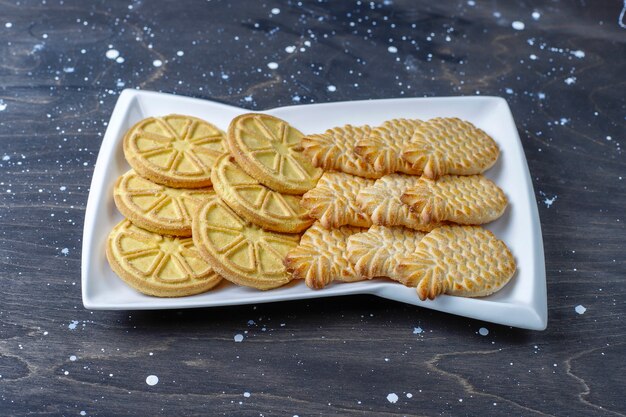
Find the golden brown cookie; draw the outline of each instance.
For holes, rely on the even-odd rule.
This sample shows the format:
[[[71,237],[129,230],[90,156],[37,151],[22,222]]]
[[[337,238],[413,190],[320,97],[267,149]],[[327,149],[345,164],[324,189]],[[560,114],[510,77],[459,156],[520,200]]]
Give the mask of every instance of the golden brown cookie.
[[[262,114],[249,113],[238,116],[230,122],[228,133],[228,145],[232,154],[239,165],[244,171],[264,185],[276,191],[283,193],[300,195],[313,188],[323,171],[314,167],[302,154],[301,140],[304,135],[285,121],[273,116]]]
[[[265,290],[282,286],[292,279],[282,263],[287,252],[298,245],[300,238],[299,234],[285,234],[268,231],[247,221],[238,215],[220,199],[216,198],[208,202],[193,219],[193,239],[200,253],[213,269],[225,278],[235,284]]]
[[[415,129],[424,122],[418,119],[392,119],[373,129],[369,135],[358,140],[354,149],[355,153],[360,156],[377,171],[387,174],[398,172],[415,175],[419,175],[422,171],[418,169],[412,168],[411,164],[401,158],[402,151],[410,142],[413,136]]]
[[[362,279],[356,275],[353,266],[347,258],[346,246],[348,237],[367,229],[346,226],[330,230],[321,226],[319,222],[315,222],[304,234],[299,245],[295,248],[289,251],[285,259],[285,265],[295,279],[304,279],[307,286],[314,289],[321,289],[333,281],[340,281],[349,282],[358,281]]]
[[[416,251],[410,255],[399,258],[397,268],[398,280],[408,286],[416,286],[420,300],[433,299],[442,293],[467,297],[479,297],[491,294],[501,289],[512,277],[516,268],[514,259],[506,245],[489,231],[477,226],[444,226],[429,233],[418,243]]]
[[[385,173],[377,170],[354,152],[354,148],[358,142],[369,137],[372,129],[369,125],[359,126],[345,125],[345,126],[332,128],[321,134],[314,134],[305,136],[302,140],[302,145],[304,149],[304,155],[312,161],[313,165],[321,168],[325,171],[338,171],[366,178],[379,178]]]
[[[320,179],[316,187],[305,194],[301,201],[301,206],[308,210],[308,216],[319,220],[321,225],[326,228],[337,228],[341,226],[348,225],[359,227],[368,227],[372,224],[369,216],[362,212],[356,201],[357,194],[363,189],[374,184],[373,180],[338,172],[325,172]]]
[[[301,196],[282,194],[263,185],[243,171],[236,163],[231,155],[225,155],[217,161],[212,173],[212,181],[217,194],[239,215],[251,222],[267,230],[285,233],[298,233],[306,229],[313,223],[313,219],[308,216],[306,210],[300,204]]]
[[[216,286],[222,279],[202,258],[195,247],[191,238],[181,238],[164,236],[144,230],[134,225],[129,220],[122,220],[110,233],[107,241],[106,250],[107,259],[113,271],[130,286],[145,294],[161,297],[177,297],[193,295],[205,292]]]
[[[347,242],[347,257],[353,265],[357,275],[365,279],[369,279],[377,277],[397,277],[396,269],[399,258],[410,255],[414,252],[419,241],[424,237],[425,233],[403,227],[396,227],[372,226],[368,231],[351,235]]]
[[[469,122],[456,118],[435,118],[427,121],[416,128],[411,142],[404,147],[401,157],[411,165],[411,169],[422,172],[425,177],[432,179],[436,179],[445,174],[464,175],[470,175],[482,173],[491,167],[496,161],[499,155],[499,149],[494,140],[483,131]]]
[[[401,201],[410,206],[412,211],[419,215],[424,222],[434,222],[449,221],[461,224],[477,225],[491,222],[502,215],[507,206],[507,200],[502,190],[492,181],[481,175],[464,176],[446,175],[435,181],[423,177],[418,180],[416,185],[406,190],[401,197]]]
[[[180,188],[174,188],[157,184],[140,176],[133,170],[130,170],[117,179],[114,189],[114,200],[117,207],[122,214],[134,224],[144,229],[157,233],[184,237],[191,236],[192,215],[197,210],[209,199],[216,197],[212,187],[188,189]]]
[[[125,157],[133,169],[142,176],[154,182],[176,188],[195,188],[211,186],[211,169],[217,158],[226,152],[226,148],[223,132],[215,126],[203,120],[193,117],[173,114],[161,117],[153,117],[142,120],[129,129],[124,138],[123,145]]]
[[[400,199],[403,193],[408,189],[417,184],[419,177],[402,174],[389,174],[379,179],[372,185],[361,189],[356,199],[358,205],[365,214],[370,216],[373,224],[390,227],[395,226],[404,226],[413,229],[423,231],[429,231],[442,225],[441,223],[423,221],[419,215],[410,211],[410,207],[402,202]]]

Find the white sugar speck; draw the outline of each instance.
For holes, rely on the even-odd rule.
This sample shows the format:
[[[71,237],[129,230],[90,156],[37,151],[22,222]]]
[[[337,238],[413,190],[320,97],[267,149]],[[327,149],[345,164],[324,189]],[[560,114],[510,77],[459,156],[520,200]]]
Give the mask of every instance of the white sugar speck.
[[[557,198],[556,194],[554,197],[550,198],[545,198],[544,203],[548,209],[549,208],[550,208],[553,203],[554,203]]]
[[[110,49],[105,53],[106,58],[113,60],[119,57],[120,54],[118,50],[114,49]]]
[[[9,161],[11,159],[9,155],[4,155],[2,158],[3,161]]]
[[[410,399],[411,397],[412,399],[413,395],[412,393],[408,393],[407,392],[406,397]]]
[[[328,85],[330,86],[327,86],[327,90],[330,92],[335,92],[336,90],[336,86],[332,85]]]
[[[242,334],[236,334],[234,337],[234,341],[238,343],[243,341],[244,337]]]
[[[69,249],[67,248],[63,248],[61,251],[61,253],[65,256],[67,256],[69,253]]]
[[[159,68],[157,67],[161,67],[163,63],[161,60],[157,59],[153,61],[153,66]]]
[[[153,386],[155,385],[159,382],[159,378],[155,375],[150,375],[146,378],[146,382],[149,386]]]
[[[73,67],[64,67],[63,70],[65,73],[71,73],[75,72],[75,68]]]
[[[182,57],[184,55],[184,51],[180,50],[178,51],[177,52],[177,56]]]
[[[78,320],[72,320],[68,326],[69,329],[71,330],[75,330],[79,322]]]
[[[571,51],[571,54],[580,59],[581,59],[585,57],[585,52],[581,50],[574,50],[576,51]]]
[[[525,29],[525,25],[523,22],[519,21],[515,21],[513,22],[512,23],[512,28],[516,30],[523,30]]]
[[[271,13],[275,15],[278,15],[280,13],[280,9],[278,8],[273,8],[272,10],[271,8]]]
[[[243,395],[245,398],[248,398],[252,395],[248,392],[244,392]]]
[[[423,329],[420,327],[415,327],[413,331],[413,334],[419,334],[423,333]]]
[[[489,330],[487,328],[481,327],[479,330],[479,334],[482,336],[487,336],[489,334]]]
[[[538,59],[537,55],[533,54],[530,54],[529,58],[532,60],[536,60]]]
[[[69,358],[70,361],[76,361],[77,359],[78,358],[74,355],[71,355]]]
[[[569,77],[563,81],[568,85],[571,85],[575,83],[576,81],[576,77]]]
[[[80,412],[81,417],[82,416],[83,416],[87,415],[86,411],[82,410]]]
[[[505,91],[508,94],[513,94],[514,92],[514,90],[510,88],[506,88]]]
[[[286,47],[285,46],[285,50],[287,53],[291,53],[295,52],[296,48],[295,46],[291,45]]]
[[[279,63],[273,62],[269,62],[267,65],[268,68],[273,70],[277,69],[279,65],[277,64]]]
[[[584,314],[585,313],[587,309],[583,306],[581,305],[579,305],[575,307],[575,311],[580,315]]]
[[[398,401],[399,397],[394,393],[391,393],[386,396],[387,400],[391,403],[396,403]]]
[[[10,28],[14,25],[10,22],[6,22],[8,23],[5,23],[5,27],[8,28]]]
[[[120,64],[125,62],[125,59],[124,58],[120,56],[121,57],[117,57],[115,61]]]
[[[393,46],[389,46],[388,48],[388,52],[393,53],[394,53],[394,54],[398,52],[398,51],[397,47]]]
[[[534,11],[531,15],[534,20],[538,20],[541,16],[540,12]]]
[[[4,111],[7,107],[7,105],[4,101],[0,99],[0,111]]]

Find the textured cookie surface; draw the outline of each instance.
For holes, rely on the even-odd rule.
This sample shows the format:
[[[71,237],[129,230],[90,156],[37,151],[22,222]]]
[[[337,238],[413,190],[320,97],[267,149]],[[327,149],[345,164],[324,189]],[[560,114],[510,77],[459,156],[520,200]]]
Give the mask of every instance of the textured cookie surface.
[[[358,142],[369,137],[372,131],[371,127],[367,125],[359,126],[345,125],[345,126],[332,128],[321,134],[314,134],[305,136],[302,140],[302,145],[304,149],[304,154],[312,161],[313,165],[321,168],[325,171],[338,171],[366,178],[380,178],[385,172],[375,170],[373,165],[368,164],[365,159],[355,153],[354,148]]]
[[[347,244],[347,257],[354,266],[355,273],[366,280],[376,277],[387,277],[398,280],[399,278],[396,268],[400,257],[411,255],[416,249],[418,242],[424,237],[425,233],[403,227],[396,227],[372,226],[369,230],[349,236]]]
[[[156,233],[180,236],[191,236],[192,218],[193,213],[197,210],[208,200],[216,197],[212,187],[190,189],[174,188],[157,184],[138,175],[134,170],[130,170],[118,179],[114,188],[114,200],[121,213],[132,222],[138,226]]]
[[[514,259],[506,245],[489,231],[477,226],[446,226],[434,230],[426,235],[419,243],[414,253],[399,259],[397,270],[402,282],[409,286],[416,286],[420,300],[433,299],[442,293],[467,297],[486,296],[502,288],[512,277],[516,268]]]
[[[492,166],[498,158],[499,150],[494,140],[483,131],[469,122],[456,118],[435,118],[427,121],[416,128],[411,143],[407,144],[402,153],[402,158],[410,164],[412,168],[423,173],[427,178],[436,179],[445,174],[468,175],[482,173]]]
[[[401,158],[402,151],[410,142],[417,127],[425,122],[418,119],[393,119],[385,122],[380,126],[373,128],[369,135],[358,140],[354,149],[355,153],[360,156],[377,171],[387,174],[398,172],[409,174],[418,175],[423,171],[413,168],[411,164]]]
[[[361,210],[356,200],[358,193],[363,189],[374,184],[374,180],[363,178],[340,172],[325,172],[322,176],[315,188],[306,193],[302,198],[301,205],[308,210],[308,215],[319,220],[321,225],[326,228],[337,228],[344,225],[349,225],[359,227],[368,227],[372,224],[370,217]]]
[[[284,258],[288,251],[298,245],[300,235],[278,233],[265,230],[249,222],[238,215],[220,199],[214,199],[206,204],[193,220],[193,239],[203,258],[221,275],[228,280],[236,284],[264,290],[278,287],[288,283],[291,279],[283,264]]]
[[[356,200],[362,211],[370,217],[373,224],[391,227],[392,226],[404,226],[413,229],[423,231],[429,231],[442,225],[441,223],[423,221],[419,215],[411,211],[409,206],[401,202],[401,196],[408,188],[416,185],[419,181],[419,177],[402,174],[389,174],[377,180],[374,184],[362,189],[359,193]]]
[[[228,145],[232,154],[239,165],[244,171],[264,185],[276,191],[289,194],[302,194],[314,187],[323,171],[315,167],[303,156],[301,141],[303,134],[283,120],[269,115],[249,113],[237,117],[231,121],[228,131]]]
[[[402,202],[411,206],[411,211],[417,213],[424,222],[450,221],[461,224],[482,224],[490,222],[500,217],[503,213],[507,206],[507,200],[502,190],[490,180],[481,175],[463,176],[446,175],[435,181],[423,177],[418,180],[416,185],[406,190],[401,198]]]
[[[211,186],[211,169],[217,159],[226,152],[226,147],[223,132],[215,126],[203,120],[189,116],[177,115],[168,115],[161,117],[153,117],[142,120],[136,124],[126,133],[123,144],[125,157],[134,170],[142,176],[160,184],[178,188],[194,188]]]
[[[301,196],[282,194],[263,185],[243,171],[236,163],[231,155],[225,155],[217,161],[212,173],[212,182],[217,193],[235,212],[249,221],[268,230],[286,233],[299,233],[311,225],[314,221],[307,214],[306,210],[300,205]]]
[[[346,244],[349,237],[367,229],[347,226],[329,230],[325,228],[317,222],[304,233],[299,246],[289,251],[285,259],[285,265],[295,279],[304,279],[307,286],[316,290],[324,287],[333,281],[353,282],[363,279],[356,274],[353,266],[347,256]]]
[[[192,295],[208,291],[217,285],[222,279],[201,257],[191,238],[181,238],[164,236],[144,230],[134,225],[129,220],[124,220],[114,227],[107,240],[106,253],[109,263],[114,272],[130,286],[145,294],[162,297],[176,297]]]

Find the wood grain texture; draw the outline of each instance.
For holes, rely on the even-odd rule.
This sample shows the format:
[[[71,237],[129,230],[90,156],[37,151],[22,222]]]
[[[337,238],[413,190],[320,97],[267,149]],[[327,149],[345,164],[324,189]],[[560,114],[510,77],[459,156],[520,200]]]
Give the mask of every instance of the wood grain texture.
[[[0,1],[0,415],[76,416],[215,415],[242,416],[361,416],[440,415],[625,416],[626,292],[624,163],[626,31],[617,25],[621,1],[470,2],[466,1],[412,2],[250,2],[244,7],[234,2],[180,0],[176,2],[48,0]],[[153,312],[93,312],[83,309],[80,296],[80,251],[83,217],[92,172],[103,134],[118,95],[123,88],[142,88],[215,100],[256,110],[292,104],[397,97],[460,95],[498,95],[507,98],[519,127],[534,184],[542,223],[548,280],[549,326],[545,332],[524,331],[444,314],[365,296],[225,308]],[[118,50],[123,63],[105,57],[108,49]],[[154,387],[145,383],[150,374],[160,378]],[[524,30],[512,29],[512,21],[525,22]],[[387,401],[390,393],[398,395],[397,403]],[[574,310],[579,304],[587,309],[583,315]],[[236,334],[245,336],[241,344],[233,341]]]

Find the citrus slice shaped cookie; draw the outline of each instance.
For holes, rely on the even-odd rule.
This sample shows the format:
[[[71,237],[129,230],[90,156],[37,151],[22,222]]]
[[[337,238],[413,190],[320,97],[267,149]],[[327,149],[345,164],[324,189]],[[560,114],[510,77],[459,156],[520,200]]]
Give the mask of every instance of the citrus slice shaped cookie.
[[[497,145],[491,137],[471,123],[457,118],[434,118],[418,126],[415,131],[411,142],[405,146],[401,156],[406,161],[411,164],[411,168],[423,173],[427,178],[436,179],[445,174],[470,175],[482,173],[491,167],[496,161],[499,155],[499,150]]]
[[[401,196],[411,187],[416,185],[419,181],[419,177],[402,174],[389,174],[377,180],[374,184],[360,190],[356,200],[361,210],[371,218],[373,224],[390,227],[395,226],[404,226],[413,229],[423,231],[429,231],[444,224],[440,223],[428,221],[424,221],[418,214],[411,211],[409,206],[401,201]]]
[[[189,189],[169,187],[157,184],[138,175],[134,170],[130,170],[120,177],[117,181],[114,188],[114,200],[117,207],[124,216],[137,226],[156,233],[172,235],[184,237],[191,236],[192,214],[202,206],[209,199],[216,197],[212,187]]]
[[[299,245],[287,253],[284,263],[295,279],[304,279],[307,286],[313,289],[321,289],[333,281],[352,282],[362,280],[355,272],[353,265],[348,259],[346,251],[347,239],[354,234],[362,232],[367,229],[347,226],[329,230],[320,225],[317,221],[304,234]]]
[[[309,161],[302,155],[301,141],[303,134],[283,120],[269,115],[251,113],[240,115],[231,121],[228,131],[228,143],[230,150],[240,167],[251,176],[273,190],[288,194],[302,194],[314,187],[322,173],[320,169],[313,167]]]
[[[361,210],[355,199],[361,190],[374,184],[374,180],[364,178],[340,172],[325,172],[322,176],[315,188],[306,193],[301,200],[301,206],[308,210],[308,216],[319,220],[321,225],[326,228],[337,228],[341,226],[348,225],[359,227],[369,227],[372,223],[370,217]]]
[[[424,237],[425,233],[403,227],[396,227],[372,226],[368,231],[351,235],[347,241],[347,257],[353,265],[357,275],[365,279],[369,279],[377,277],[392,277],[397,279],[398,275],[396,271],[399,258],[412,254],[420,240]]]
[[[107,259],[113,271],[130,286],[139,291],[146,294],[161,297],[177,297],[203,293],[215,287],[222,279],[202,258],[198,252],[191,238],[183,238],[164,236],[142,229],[134,225],[128,220],[124,220],[113,228],[108,237],[106,248]]]
[[[305,136],[302,140],[302,146],[304,149],[304,154],[312,161],[313,165],[321,168],[325,171],[338,171],[366,178],[380,178],[385,172],[375,170],[373,165],[368,164],[366,160],[362,158],[354,152],[354,148],[359,141],[369,137],[372,129],[369,125],[360,126],[346,125],[345,126],[332,128],[321,134],[314,134]]]
[[[406,190],[400,200],[411,207],[411,211],[417,213],[424,222],[432,222],[449,221],[461,224],[475,225],[488,223],[499,218],[507,207],[507,200],[502,190],[494,183],[482,175],[462,176],[446,175],[435,181],[423,177],[418,180],[416,185]]]
[[[211,185],[211,168],[219,156],[226,152],[223,132],[215,126],[203,120],[189,116],[171,114],[161,117],[153,117],[142,120],[134,125],[125,135],[123,143],[125,157],[133,169],[142,176],[154,182],[176,188],[197,188]]]
[[[397,266],[398,280],[408,286],[416,286],[420,300],[433,299],[442,293],[467,297],[481,297],[496,292],[509,282],[516,269],[515,260],[506,245],[489,231],[477,226],[446,226],[434,230],[426,235],[418,244],[414,253],[400,258]]]
[[[306,210],[300,206],[301,196],[282,194],[263,185],[243,171],[236,163],[231,155],[224,155],[217,161],[212,173],[212,181],[217,194],[239,215],[251,222],[268,230],[286,233],[298,233],[306,229],[313,223],[313,219],[308,216]]]
[[[412,168],[411,164],[401,158],[403,149],[410,144],[412,138],[416,128],[424,122],[418,119],[393,119],[384,122],[381,126],[374,128],[369,135],[358,140],[354,149],[355,153],[363,158],[369,165],[373,166],[374,170],[388,174],[397,172],[416,175],[422,174],[419,169]]]
[[[222,276],[235,284],[265,290],[281,286],[289,282],[293,278],[287,272],[283,264],[286,253],[298,245],[300,238],[299,234],[282,234],[265,230],[249,222],[238,215],[220,199],[214,199],[205,205],[193,220],[193,239],[204,259]]]

